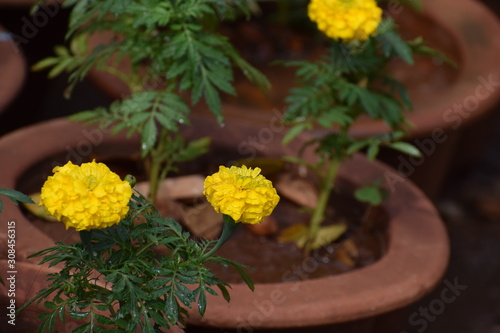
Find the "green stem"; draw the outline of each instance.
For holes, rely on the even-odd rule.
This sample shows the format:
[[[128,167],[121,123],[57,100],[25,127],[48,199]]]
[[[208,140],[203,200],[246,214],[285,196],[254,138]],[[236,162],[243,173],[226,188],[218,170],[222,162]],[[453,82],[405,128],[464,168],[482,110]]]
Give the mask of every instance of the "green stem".
[[[92,252],[92,231],[94,230],[90,229],[92,230],[82,230],[79,232],[80,238],[86,250],[91,254]]]
[[[161,160],[157,158],[156,159],[153,152],[150,159],[151,163],[149,173],[149,184],[148,199],[154,204],[155,204],[157,193],[159,186],[160,180],[160,176]]]
[[[305,253],[309,254],[312,249],[312,245],[317,237],[321,225],[324,220],[326,208],[330,197],[331,192],[334,186],[334,181],[340,165],[340,161],[332,160],[329,165],[325,179],[321,179],[322,183],[318,200],[318,202],[311,218],[307,236],[307,240],[305,246]]]
[[[162,164],[164,160],[163,156],[167,146],[167,142],[169,139],[169,131],[163,128],[156,146],[152,148],[150,155],[149,182],[148,198],[153,204],[155,203],[160,183],[162,179],[166,177],[166,173],[162,168]]]
[[[234,232],[238,226],[239,224],[235,222],[233,218],[227,215],[223,215],[224,224],[222,233],[221,234],[217,242],[212,249],[203,255],[202,259],[204,260],[213,255],[231,236]]]

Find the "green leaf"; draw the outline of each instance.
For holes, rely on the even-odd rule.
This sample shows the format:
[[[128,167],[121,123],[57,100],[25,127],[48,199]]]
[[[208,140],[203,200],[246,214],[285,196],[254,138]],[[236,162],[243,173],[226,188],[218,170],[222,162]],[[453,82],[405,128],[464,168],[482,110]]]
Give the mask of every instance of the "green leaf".
[[[308,128],[309,124],[307,123],[300,123],[290,128],[283,138],[282,141],[283,144],[287,144],[297,137],[297,136]]]
[[[205,292],[203,288],[201,288],[200,292],[199,290],[199,295],[197,303],[198,310],[201,316],[202,316],[205,314],[207,302],[206,301],[206,296]]]
[[[347,156],[348,155],[351,155],[361,150],[367,146],[369,145],[369,140],[360,140],[354,142],[350,145],[348,147],[346,151]]]
[[[95,317],[98,323],[104,325],[109,325],[113,326],[114,325],[114,321],[111,319],[109,317],[98,314],[95,314]]]
[[[154,120],[155,119],[151,117],[145,124],[141,134],[141,155],[144,157],[153,147],[157,139],[157,135],[158,135],[156,124]]]
[[[396,150],[415,157],[420,157],[422,156],[420,150],[412,144],[404,142],[394,142],[396,143],[392,143],[388,144],[388,148],[389,147]]]
[[[223,283],[218,283],[217,286],[221,292],[222,295],[224,299],[228,302],[230,302],[230,296],[229,292],[226,287]]]
[[[180,302],[182,302],[184,305],[189,306],[191,302],[195,301],[194,300],[194,296],[192,291],[184,285],[182,284],[176,284],[176,295]]]
[[[85,333],[90,329],[91,325],[91,323],[87,323],[85,324],[80,326],[76,329],[72,331],[74,332],[71,333]]]
[[[69,313],[70,317],[74,318],[75,319],[84,319],[89,316],[90,312],[71,311],[70,311]]]
[[[379,142],[374,142],[370,144],[367,151],[367,158],[370,160],[374,160],[377,156],[380,150],[380,146]]]
[[[51,58],[46,58],[41,60],[33,65],[32,68],[33,71],[39,71],[44,70],[57,64],[60,60],[58,57],[49,57]]]
[[[185,162],[190,161],[199,156],[205,154],[209,151],[210,147],[211,139],[210,137],[205,137],[190,141],[175,157],[175,162]]]
[[[241,264],[231,261],[226,261],[230,264],[235,268],[242,278],[243,280],[250,289],[250,290],[254,291],[255,288],[252,280],[248,274],[244,269]]]
[[[382,45],[383,51],[386,57],[390,57],[393,53],[403,59],[407,64],[414,65],[413,54],[411,47],[394,31],[388,31],[384,33],[376,36],[382,41]]]
[[[15,204],[18,205],[18,202],[29,203],[34,204],[33,200],[28,196],[16,190],[0,188],[0,195],[6,196],[8,198]]]
[[[167,319],[173,324],[174,324],[178,322],[179,313],[178,304],[172,292],[171,294],[169,294],[166,300],[164,309]]]
[[[215,88],[210,84],[205,85],[204,95],[207,103],[211,111],[216,117],[219,123],[223,123],[222,109],[219,94]]]
[[[357,200],[368,203],[373,206],[377,206],[381,204],[385,198],[386,194],[384,190],[379,187],[373,186],[366,186],[355,191],[354,195]]]
[[[318,123],[322,126],[326,128],[331,128],[336,124],[343,127],[348,124],[352,123],[353,119],[346,113],[350,110],[346,107],[342,106],[334,107],[326,113],[322,115],[316,119]]]

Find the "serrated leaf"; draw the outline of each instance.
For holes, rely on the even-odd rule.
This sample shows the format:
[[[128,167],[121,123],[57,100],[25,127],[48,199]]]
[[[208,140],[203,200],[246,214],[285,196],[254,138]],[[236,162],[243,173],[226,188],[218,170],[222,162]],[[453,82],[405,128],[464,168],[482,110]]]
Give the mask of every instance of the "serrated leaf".
[[[176,284],[177,289],[176,290],[176,295],[178,298],[184,305],[189,306],[191,302],[193,302],[194,301],[193,292],[183,284]]]
[[[197,303],[198,310],[201,316],[202,316],[205,314],[207,302],[206,304],[206,295],[204,289],[202,289],[199,291],[199,295]]]
[[[227,261],[233,268],[237,270],[237,271],[240,275],[245,283],[250,289],[252,292],[255,289],[254,284],[252,280],[244,268],[245,267],[248,269],[248,267],[242,265],[238,263],[231,261]]]
[[[95,317],[98,323],[104,325],[114,325],[114,321],[111,319],[109,317],[98,314],[95,314]]]
[[[224,284],[222,283],[218,283],[217,286],[221,292],[222,295],[224,299],[228,302],[230,302],[230,295],[228,290]]]
[[[207,103],[211,111],[216,117],[219,123],[223,123],[223,118],[222,111],[221,102],[219,94],[215,88],[210,84],[206,84],[204,88],[204,95]],[[194,101],[196,103],[197,101],[198,100]]]
[[[141,155],[144,157],[153,147],[157,139],[157,129],[156,124],[153,118],[150,118],[145,124],[142,130],[141,137]]]
[[[388,31],[388,32],[382,35],[381,36],[383,40],[386,44],[384,46],[384,51],[386,56],[389,57],[391,52],[393,52],[397,55],[407,63],[411,65],[414,65],[413,54],[412,50],[410,47],[397,33],[392,31]]]
[[[352,123],[352,118],[346,113],[350,110],[348,108],[341,106],[337,106],[339,107],[334,107],[316,119],[318,123],[327,128],[331,128],[335,124],[342,126]]]
[[[173,294],[169,294],[165,302],[165,305],[164,310],[168,320],[173,324],[177,323],[179,314],[178,305],[176,300]]]

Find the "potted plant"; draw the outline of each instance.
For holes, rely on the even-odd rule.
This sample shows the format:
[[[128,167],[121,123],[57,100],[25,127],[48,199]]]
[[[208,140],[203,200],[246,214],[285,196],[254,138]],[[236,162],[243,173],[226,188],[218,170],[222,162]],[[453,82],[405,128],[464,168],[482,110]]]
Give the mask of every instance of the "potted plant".
[[[207,310],[202,318],[192,311],[188,323],[188,329],[210,330],[207,326],[255,329],[277,327],[325,325],[332,322],[345,323],[364,317],[369,318],[413,302],[432,289],[445,269],[449,250],[446,231],[437,211],[421,191],[407,181],[390,192],[380,208],[387,216],[387,235],[390,240],[380,259],[364,268],[355,268],[346,273],[309,279],[331,254],[326,250],[313,251],[311,256],[298,257],[297,263],[286,265],[275,283],[255,282],[255,292],[246,291],[245,283],[230,281],[231,302],[228,306],[222,297],[207,297]],[[134,166],[134,153],[138,152],[139,139],[135,136],[132,140],[121,134],[116,135],[64,119],[57,119],[13,132],[0,140],[0,157],[15,162],[6,166],[0,176],[0,188],[16,188],[28,193],[40,187],[55,165],[60,165],[69,159],[79,164],[93,158],[106,161],[110,166],[131,157]],[[65,240],[53,228],[62,224],[46,222],[41,226],[34,217],[7,200],[1,216],[4,220],[16,222],[16,258],[18,265],[18,291],[16,300],[21,304],[47,285],[42,277],[51,272],[46,266],[39,266],[34,258],[26,259],[29,255],[54,245],[54,241]],[[300,147],[293,142],[283,148],[280,143],[284,133],[275,131],[276,144],[258,146],[244,145],[255,149],[242,154],[233,148],[235,142],[251,143],[256,134],[254,126],[229,119],[225,127],[221,129],[213,118],[195,120],[185,135],[196,139],[212,133],[214,147],[219,147],[206,159],[220,161],[229,150],[234,158],[250,158],[255,151],[261,156],[276,157],[280,154],[291,155]],[[337,183],[340,189],[347,182],[347,189],[372,183],[381,177],[389,181],[398,175],[393,170],[357,155],[340,167]],[[235,259],[227,254],[236,248],[245,251],[261,243],[262,236],[251,236],[248,244],[242,244],[236,234],[219,251],[221,256]],[[261,253],[260,258],[282,261],[280,257]],[[308,152],[304,157],[312,162],[316,155]],[[0,235],[7,235],[7,226],[3,223]],[[49,223],[49,232],[41,231]],[[351,324],[368,326],[370,322]],[[306,310],[311,307],[314,317]],[[2,298],[8,293],[3,289]],[[304,252],[295,250],[298,256]],[[246,230],[239,228],[237,234]],[[320,289],[314,288],[318,282]]]
[[[141,194],[132,190],[136,179],[130,175],[123,181],[103,163],[90,162],[75,166],[71,161],[63,166],[54,168],[54,174],[46,180],[41,190],[40,203],[50,215],[79,232],[81,241],[68,245],[59,242],[53,246],[31,255],[30,257],[42,257],[41,265],[48,263],[49,267],[62,266],[48,275],[48,286],[38,291],[35,297],[24,303],[19,312],[34,302],[43,303],[50,312],[39,317],[44,320],[38,331],[53,331],[58,319],[64,323],[67,315],[74,320],[85,319],[84,323],[78,326],[75,331],[101,332],[107,327],[127,332],[136,332],[138,328],[146,332],[153,332],[183,323],[188,315],[186,308],[195,302],[201,315],[206,311],[206,293],[217,294],[213,287],[217,286],[222,295],[229,301],[228,284],[218,278],[205,267],[210,261],[233,266],[242,274],[249,287],[254,288],[244,271],[245,267],[235,262],[215,256],[215,252],[227,241],[239,223],[258,223],[273,211],[279,199],[270,181],[259,174],[260,170],[234,166],[228,169],[221,165],[219,172],[205,179],[205,195],[214,208],[224,216],[224,228],[219,240],[195,242],[190,237],[174,219],[162,217],[151,203]],[[15,311],[16,269],[16,259],[9,259],[8,294]],[[17,203],[31,201],[27,197],[13,190],[2,189],[1,193]],[[15,241],[15,220],[9,224],[8,238]],[[249,193],[250,200],[243,200],[243,205],[236,205],[242,198],[240,192]],[[242,190],[240,180],[249,180]],[[15,326],[15,313],[10,322]],[[219,191],[225,189],[224,195]]]
[[[178,1],[148,3],[142,7],[134,2],[117,6],[112,0],[106,5],[102,1],[83,4],[68,0],[64,5],[73,6],[69,32],[74,34],[71,44],[72,55],[63,47],[55,49],[60,58],[50,58],[39,62],[38,67],[53,66],[50,76],[64,70],[71,71],[69,91],[91,66],[100,64],[113,55],[120,57],[127,54],[137,61],[127,79],[134,92],[128,99],[114,103],[108,112],[101,109],[80,113],[77,119],[100,123],[99,132],[112,125],[115,133],[125,128],[130,136],[139,132],[141,156],[145,163],[150,185],[148,195],[154,203],[159,183],[177,163],[191,159],[207,149],[208,141],[205,137],[187,144],[179,130],[180,125],[189,122],[189,108],[181,93],[189,89],[193,104],[198,102],[202,96],[219,121],[223,121],[218,92],[232,93],[231,81],[233,64],[239,66],[252,78],[265,83],[265,79],[242,59],[225,39],[212,31],[211,26],[219,14],[229,18],[237,12],[248,13],[252,1],[220,4],[207,1],[192,4]],[[52,329],[56,312],[63,313],[68,310],[72,313],[80,306],[90,320],[81,330],[95,324],[114,325],[121,330],[134,331],[140,325],[142,329],[150,331],[173,324],[184,318],[187,312],[177,305],[179,295],[169,291],[170,301],[164,300],[175,306],[165,311],[166,319],[156,315],[154,327],[149,324],[148,315],[139,309],[125,308],[125,304],[136,306],[134,301],[130,302],[130,293],[111,295],[113,288],[109,289],[95,283],[95,289],[85,281],[92,280],[91,274],[96,271],[107,277],[109,273],[102,273],[101,269],[108,270],[110,262],[99,268],[93,264],[106,261],[119,244],[133,247],[128,249],[122,248],[122,252],[131,255],[135,252],[147,255],[140,262],[147,262],[151,257],[151,239],[146,240],[149,245],[143,248],[134,248],[152,234],[150,230],[144,230],[142,236],[137,234],[134,221],[141,213],[145,225],[151,222],[150,228],[166,228],[168,223],[159,222],[142,196],[138,195],[131,199],[132,215],[118,214],[116,222],[122,236],[127,232],[132,241],[120,244],[112,234],[92,233],[93,228],[110,230],[108,225],[91,226],[82,228],[77,224],[70,225],[84,231],[76,247],[59,244],[54,247],[49,247],[53,240],[42,236],[39,243],[28,245],[30,251],[23,250],[23,243],[19,241],[18,252],[29,262],[37,262],[30,254],[34,249],[38,250],[36,257],[47,255],[41,262],[50,262],[50,267],[60,260],[65,262],[64,275],[52,276],[54,281],[37,294],[35,300],[41,302],[55,291],[54,301],[48,305],[50,309],[58,309],[49,316],[44,314],[45,321],[42,327]],[[88,33],[110,25],[114,26],[124,39],[110,44],[91,53],[86,53],[83,44]],[[153,80],[167,77],[170,84],[166,87],[155,89],[144,89],[137,72],[138,64],[148,60],[150,67],[147,78]],[[186,258],[186,252],[174,260],[198,263],[210,258],[220,243],[208,252],[209,243],[203,242],[194,261]],[[208,285],[219,280],[207,275],[210,282],[199,289],[201,298],[197,301],[200,311],[204,312],[205,291],[214,292]],[[148,50],[131,46],[144,41],[161,53],[163,58],[151,57]],[[76,249],[84,260],[78,263],[63,255]],[[87,266],[96,250],[93,243],[99,243],[99,260]],[[81,288],[65,289],[64,285],[73,284],[75,277],[79,279]],[[69,221],[65,214],[46,208],[60,220]],[[139,323],[133,320],[127,323],[126,317],[130,312],[135,317],[144,315]],[[63,161],[64,166],[57,170],[73,169],[71,162]],[[98,293],[101,303],[94,307],[92,300]],[[103,211],[97,207],[102,198],[94,201],[92,210]],[[152,268],[156,262],[154,258],[145,271],[155,272]],[[177,234],[174,238],[188,235],[175,228]],[[229,296],[224,289],[224,285],[218,283],[225,297]],[[191,301],[186,298],[180,300],[186,307]],[[145,20],[144,10],[153,11]],[[188,46],[183,52],[174,45]],[[110,241],[108,245],[101,247],[104,238]],[[65,208],[83,204],[81,200],[74,205],[68,204]],[[109,311],[104,316],[98,313],[104,309]],[[123,263],[131,262],[127,259],[119,255]],[[122,298],[118,303],[105,301]],[[42,203],[46,197],[42,191],[40,198]],[[166,40],[169,50],[162,49]],[[63,135],[63,131],[56,131],[55,136]],[[195,271],[203,274],[200,265]],[[150,20],[157,11],[156,21]],[[120,11],[116,21],[112,16]],[[117,306],[125,312],[115,312]],[[116,286],[118,281],[107,281]],[[174,256],[180,254],[174,249]],[[24,225],[20,221],[19,230]],[[194,296],[195,291],[186,297]],[[65,198],[73,195],[66,193]],[[25,224],[30,231],[29,223]]]
[[[446,264],[448,249],[445,231],[432,205],[410,184],[405,184],[389,195],[389,200],[382,207],[389,214],[390,248],[376,264],[338,276],[339,280],[329,277],[305,280],[294,275],[286,276],[284,285],[275,283],[257,284],[256,294],[245,293],[240,284],[233,284],[233,300],[230,306],[221,305],[218,298],[209,298],[210,305],[202,320],[193,312],[191,324],[241,328],[246,327],[250,328],[304,326],[315,326],[351,320],[369,316],[396,308],[414,300],[432,288],[441,275]],[[135,149],[130,145],[139,143],[139,147],[144,147],[143,135],[136,136],[134,141],[124,141],[124,135],[110,135],[101,127],[87,128],[75,123],[58,120],[29,128],[4,138],[0,144],[0,153],[6,158],[18,155],[16,147],[33,145],[41,138],[47,137],[48,142],[37,146],[37,150],[28,156],[17,159],[15,170],[5,171],[2,176],[2,186],[16,188],[31,175],[30,169],[42,169],[37,161],[47,165],[57,164],[59,158],[66,159],[71,152],[73,158],[87,158],[106,151],[113,152],[116,158],[130,155]],[[229,119],[225,123],[225,127],[214,126],[213,120],[200,117],[192,119],[193,125],[184,128],[183,136],[197,139],[210,136],[215,146],[223,147],[222,151],[235,148],[234,144],[239,142],[239,148],[253,148],[253,150],[236,149],[237,157],[250,152],[250,159],[255,159],[253,152],[258,150],[261,155],[273,156],[284,153],[280,144],[283,137],[282,128],[271,122],[269,128],[273,136],[270,141],[255,142],[255,129],[249,120],[244,123]],[[371,164],[360,156],[344,163],[346,169],[339,172],[340,177],[358,185],[373,183],[380,177],[390,180],[396,175],[378,164]],[[40,235],[39,240],[51,243],[51,239],[37,230],[19,211],[6,210],[9,219],[18,220],[32,232]],[[408,254],[417,264],[395,278],[389,274],[394,267],[403,268],[402,263],[408,261]],[[410,235],[417,230],[415,222],[421,223],[423,216],[427,216],[425,237],[416,237],[412,243]],[[408,208],[401,214],[401,206],[405,200],[418,202],[416,207]],[[389,290],[393,288],[412,287],[407,294],[392,294]],[[309,307],[316,310],[321,307],[325,311],[316,311],[316,316],[308,317],[303,307]],[[29,248],[35,244],[23,244],[19,255],[35,252]],[[310,164],[315,163],[316,154],[308,152],[303,159]],[[260,305],[267,304],[273,304],[273,310],[262,314]],[[425,272],[423,278],[416,283],[414,268]],[[363,276],[366,271],[373,276],[381,277],[369,283]],[[331,308],[331,297],[338,299],[341,305]],[[301,146],[288,146],[288,156]],[[361,282],[358,286],[347,287],[347,281]],[[298,143],[315,138],[301,135]],[[315,283],[319,282],[321,292],[313,291]],[[412,244],[419,244],[427,244],[416,251]],[[76,41],[72,48],[77,51],[82,44]],[[294,293],[303,287],[306,294]],[[333,293],[323,293],[326,285]],[[391,282],[392,286],[383,285],[383,280]],[[376,302],[363,304],[367,298]],[[86,116],[95,117],[96,113],[87,113]],[[112,145],[121,142],[120,149]],[[364,175],[361,171],[373,168]],[[128,104],[117,103],[118,108]],[[376,291],[368,296],[367,290]],[[285,291],[285,300],[280,291]],[[249,310],[245,305],[258,311]],[[56,133],[55,138],[48,133]],[[222,322],[229,317],[230,322]],[[300,303],[290,302],[299,299]],[[99,116],[107,115],[103,111]],[[120,115],[118,120],[126,118]],[[74,138],[68,134],[77,134]],[[405,248],[405,244],[410,244],[409,248]],[[398,202],[394,199],[404,199]],[[340,289],[332,288],[337,285]],[[338,310],[344,308],[344,312]]]

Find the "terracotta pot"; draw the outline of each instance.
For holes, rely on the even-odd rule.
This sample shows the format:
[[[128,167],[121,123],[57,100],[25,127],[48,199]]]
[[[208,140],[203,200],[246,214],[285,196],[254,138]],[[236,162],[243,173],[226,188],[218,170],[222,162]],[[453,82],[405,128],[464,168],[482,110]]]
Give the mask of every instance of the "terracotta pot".
[[[388,7],[398,24],[402,26],[402,32],[409,37],[423,36],[429,45],[443,52],[458,64],[457,69],[434,63],[429,59],[417,59],[417,68],[401,66],[396,69],[396,75],[409,86],[409,91],[414,101],[415,110],[408,114],[410,122],[414,124],[414,128],[410,130],[410,140],[422,149],[424,158],[420,160],[410,159],[402,154],[386,151],[381,154],[380,159],[397,169],[402,177],[412,179],[430,198],[436,198],[451,166],[457,166],[456,159],[462,160],[463,147],[457,148],[457,142],[468,142],[468,151],[480,151],[482,145],[471,147],[471,140],[461,140],[462,132],[478,119],[484,117],[497,101],[500,95],[498,85],[500,78],[500,66],[497,60],[500,49],[500,41],[497,37],[500,33],[500,25],[496,16],[477,0],[423,0],[424,9],[421,15],[393,4]],[[235,82],[239,96],[228,102],[249,106],[250,109],[243,113],[234,113],[233,109],[226,107],[224,111],[226,118],[233,117],[244,119],[252,119],[266,123],[277,113],[281,113],[286,106],[283,100],[293,82],[292,70],[268,66],[261,68],[269,77],[273,85],[269,99],[262,95],[257,88],[251,86],[244,80]],[[115,77],[106,73],[92,71],[90,77],[96,84],[113,98],[121,98],[129,93],[125,84]],[[362,120],[352,127],[351,135],[360,137],[387,132],[389,128],[380,121]],[[106,41],[109,36],[99,35],[90,40],[92,46]],[[120,65],[125,71],[128,67],[126,61]]]
[[[26,63],[21,51],[9,35],[7,31],[0,26],[0,113],[4,110],[15,97],[23,85],[26,73]]]
[[[447,265],[449,247],[446,231],[435,209],[420,191],[409,182],[393,184],[391,180],[395,175],[393,171],[379,163],[370,163],[359,155],[342,166],[340,177],[357,184],[383,177],[395,186],[383,208],[390,217],[388,251],[379,261],[367,267],[340,275],[308,280],[266,284],[257,284],[254,294],[241,284],[232,284],[232,301],[228,304],[220,297],[209,297],[207,313],[204,318],[198,317],[193,309],[188,325],[199,326],[208,331],[210,327],[223,327],[239,329],[252,329],[306,327],[339,323],[340,327],[349,327],[344,322],[357,320],[355,332],[370,328],[370,321],[362,320],[409,304],[429,292],[439,281]],[[112,136],[96,128],[88,128],[78,123],[57,119],[22,129],[7,135],[0,140],[0,156],[4,167],[0,176],[0,188],[19,188],[32,179],[41,184],[50,171],[50,166],[70,159],[79,164],[95,155],[113,154],[115,158],[129,158],[137,149],[137,142],[120,136]],[[225,127],[217,129],[212,119],[200,117],[193,120],[193,126],[188,128],[186,135],[192,137],[211,136],[218,149],[235,151],[236,158],[253,158],[258,155],[267,156],[293,155],[296,147],[290,146],[283,149],[280,144],[284,129],[273,122],[255,132],[255,124],[229,120]],[[16,255],[18,275],[24,285],[32,285],[30,292],[35,293],[41,286],[37,281],[49,271],[26,259],[27,255],[52,245],[55,240],[32,225],[21,209],[6,200],[2,219],[16,222]],[[2,257],[6,252],[6,241],[7,227],[4,222],[0,228],[0,240]],[[2,299],[6,297],[3,290]]]

